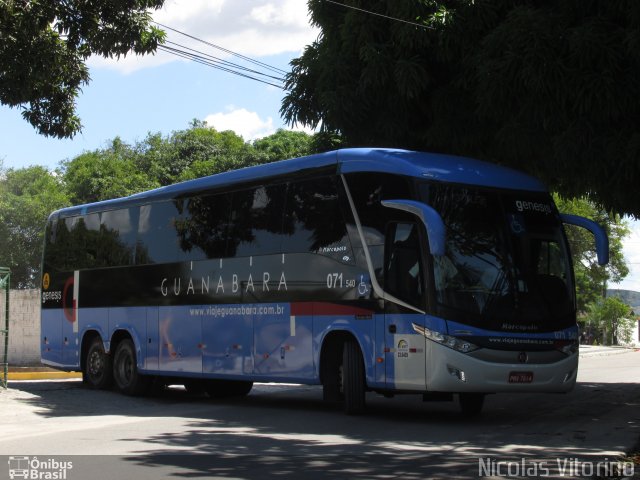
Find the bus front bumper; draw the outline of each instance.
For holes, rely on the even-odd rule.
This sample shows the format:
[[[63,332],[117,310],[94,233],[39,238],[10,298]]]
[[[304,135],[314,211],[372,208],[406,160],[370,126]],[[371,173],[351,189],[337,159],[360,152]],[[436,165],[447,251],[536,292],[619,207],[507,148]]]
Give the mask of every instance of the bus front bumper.
[[[476,358],[431,341],[427,341],[427,390],[437,392],[483,392],[487,393],[508,392],[531,392],[561,393],[571,391],[575,385],[578,367],[578,352],[552,363],[504,363],[490,362]]]

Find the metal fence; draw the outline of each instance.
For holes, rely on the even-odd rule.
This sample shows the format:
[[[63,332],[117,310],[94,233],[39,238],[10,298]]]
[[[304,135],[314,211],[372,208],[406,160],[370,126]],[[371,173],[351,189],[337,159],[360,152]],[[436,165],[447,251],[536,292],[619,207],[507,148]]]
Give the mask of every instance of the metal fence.
[[[6,268],[0,267],[0,386],[7,389],[8,367],[8,352],[9,330],[9,299],[10,277],[10,270]]]

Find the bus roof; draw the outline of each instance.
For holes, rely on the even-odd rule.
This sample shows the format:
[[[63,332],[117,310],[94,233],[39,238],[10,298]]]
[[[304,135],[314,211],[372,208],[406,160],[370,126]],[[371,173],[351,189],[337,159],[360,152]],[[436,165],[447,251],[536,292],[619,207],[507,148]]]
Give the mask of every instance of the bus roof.
[[[218,188],[232,187],[233,185],[272,179],[319,169],[335,167],[336,173],[379,172],[410,176],[436,181],[487,187],[532,191],[547,191],[546,187],[538,180],[521,172],[470,158],[440,154],[427,153],[396,149],[370,148],[353,148],[333,151],[234,170],[171,185],[121,198],[66,208],[57,212],[66,215],[75,215],[180,197],[192,193]]]

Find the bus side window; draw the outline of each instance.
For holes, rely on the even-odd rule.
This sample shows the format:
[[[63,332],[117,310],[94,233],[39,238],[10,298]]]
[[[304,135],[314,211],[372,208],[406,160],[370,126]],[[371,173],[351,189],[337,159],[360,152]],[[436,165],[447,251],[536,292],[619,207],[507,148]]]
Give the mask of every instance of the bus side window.
[[[418,226],[414,223],[405,223],[395,222],[388,225],[386,238],[384,284],[385,290],[400,299],[421,309],[425,308],[425,293],[420,255]]]
[[[49,268],[61,271],[90,268],[94,266],[88,259],[96,259],[88,255],[86,248],[87,241],[86,236],[85,217],[79,216],[60,218],[55,225],[55,242],[47,245],[46,260]]]
[[[138,231],[136,246],[136,264],[169,263],[178,261],[179,236],[176,230],[176,223],[180,217],[178,207],[182,201],[165,201],[141,206],[139,214]]]
[[[389,222],[407,219],[414,220],[409,214],[404,215],[398,211],[382,206],[381,201],[393,199],[407,199],[412,198],[410,185],[406,178],[401,176],[377,173],[352,173],[346,175],[347,183],[359,218],[362,226],[363,233],[376,277],[381,284],[384,280],[384,250],[386,229]],[[359,235],[354,227],[350,228],[352,236],[357,235],[357,241],[353,244],[360,245]]]
[[[223,258],[228,256],[228,234],[231,204],[229,193],[218,194],[202,195],[189,198],[183,215],[175,218],[175,227],[178,237],[178,244],[181,254],[181,260],[194,260]]]
[[[352,247],[347,234],[346,224],[339,203],[337,184],[334,176],[293,182],[289,184],[285,209],[283,232],[284,230],[283,251],[287,253],[306,252],[322,254],[344,262],[352,263],[353,259]]]
[[[43,266],[43,273],[53,270],[60,270],[60,259],[58,253],[60,249],[60,243],[57,239],[58,220],[56,215],[51,218],[47,224],[45,235],[45,244]]]
[[[381,205],[381,200],[400,199],[413,199],[410,185],[406,178],[401,176],[377,173],[353,173],[346,176],[348,185],[363,229],[366,241],[369,246],[384,245],[385,239],[385,231],[388,221],[397,219],[398,212]]]
[[[244,257],[254,255],[263,255],[281,252],[282,236],[282,224],[286,190],[286,185],[274,185],[270,186],[261,186],[251,189],[234,192],[232,198],[231,218],[229,224],[229,234],[228,251],[229,256]]]
[[[128,266],[133,264],[136,241],[138,218],[138,207],[106,211],[101,214],[100,229],[100,238],[98,246],[98,252],[97,266],[102,267]]]

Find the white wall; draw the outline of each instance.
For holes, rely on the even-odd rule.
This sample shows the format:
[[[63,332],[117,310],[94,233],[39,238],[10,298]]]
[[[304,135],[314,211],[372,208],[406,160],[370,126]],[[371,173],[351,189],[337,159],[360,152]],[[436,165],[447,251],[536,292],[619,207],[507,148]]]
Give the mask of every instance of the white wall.
[[[40,366],[40,292],[37,288],[29,290],[10,290],[9,297],[10,310],[9,315],[9,335],[8,358],[9,366]],[[0,297],[0,321],[4,329],[5,296],[3,291]],[[3,349],[5,345],[0,345],[0,349]],[[0,356],[5,353],[1,350]]]

